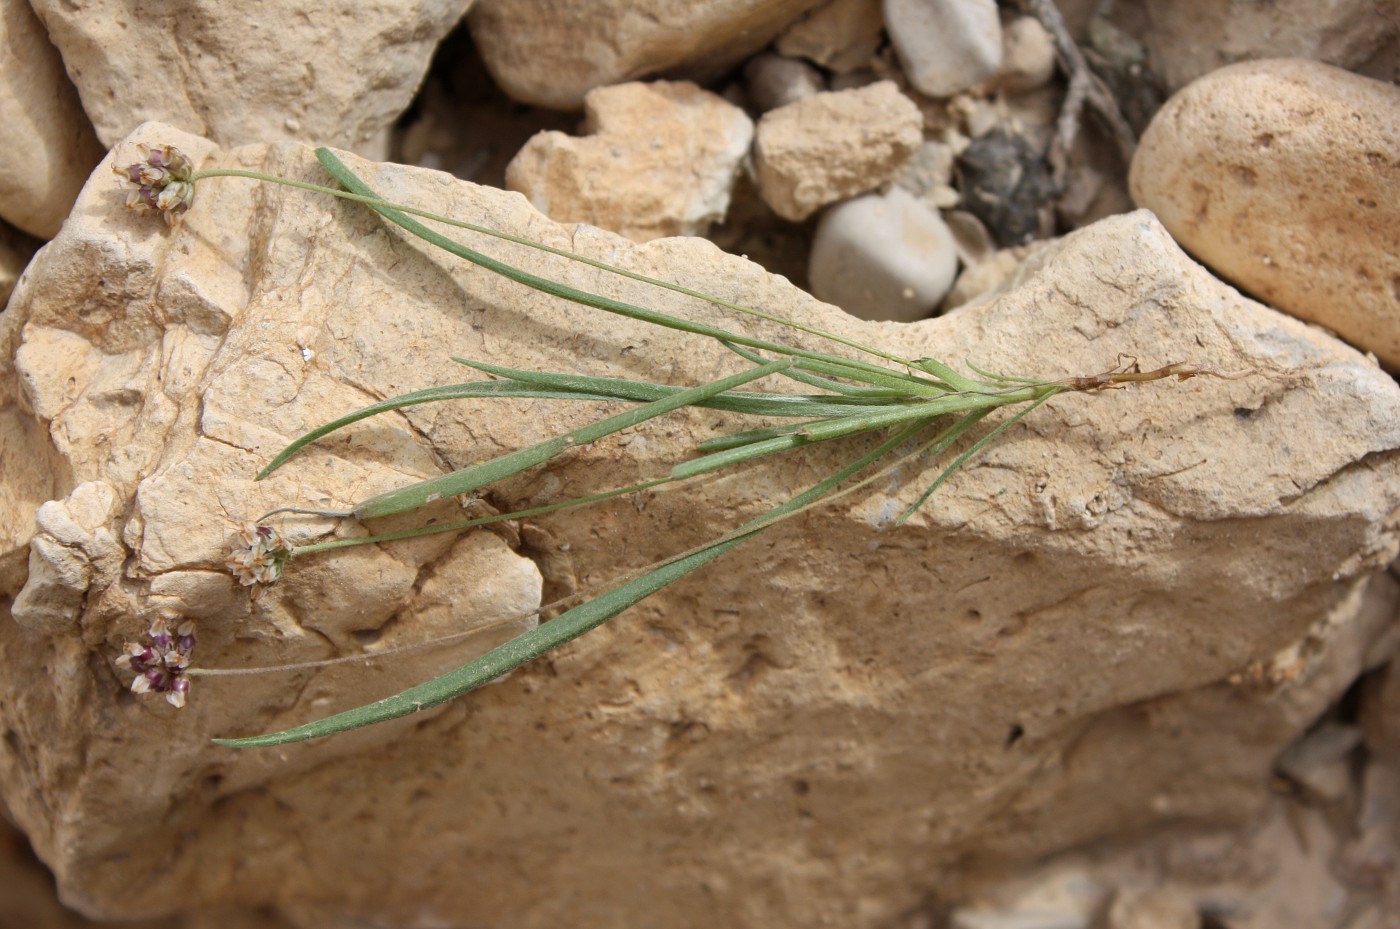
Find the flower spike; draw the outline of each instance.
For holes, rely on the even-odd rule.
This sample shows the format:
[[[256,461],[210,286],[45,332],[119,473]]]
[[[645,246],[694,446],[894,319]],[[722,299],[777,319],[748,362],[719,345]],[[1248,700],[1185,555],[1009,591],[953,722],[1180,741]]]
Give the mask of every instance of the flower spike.
[[[190,688],[190,681],[185,671],[189,666],[196,643],[195,624],[189,620],[181,621],[172,635],[170,624],[180,618],[176,615],[163,615],[153,622],[146,635],[147,643],[125,642],[122,655],[117,658],[115,664],[119,669],[132,671],[136,674],[129,687],[134,694],[163,693],[167,702],[180,709],[186,704]]]
[[[195,190],[193,165],[187,156],[171,145],[152,147],[142,144],[137,147],[143,160],[123,166],[114,164],[112,170],[135,188],[128,193],[126,206],[139,214],[159,211],[169,225],[174,225],[193,203]]]
[[[237,532],[239,543],[226,556],[225,565],[242,586],[249,587],[252,599],[256,600],[264,588],[276,582],[281,576],[292,551],[277,531],[269,527],[249,523]]]

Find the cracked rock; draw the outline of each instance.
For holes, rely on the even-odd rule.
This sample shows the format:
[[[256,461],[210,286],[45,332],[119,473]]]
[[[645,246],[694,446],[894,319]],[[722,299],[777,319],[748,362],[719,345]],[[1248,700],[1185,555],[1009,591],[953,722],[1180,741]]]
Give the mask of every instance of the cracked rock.
[[[315,443],[262,483],[250,478],[293,435],[378,398],[464,379],[451,354],[525,367],[695,384],[743,365],[721,345],[565,304],[482,272],[387,227],[360,206],[241,181],[202,181],[196,205],[176,228],[128,214],[104,167],[80,196],[73,218],[33,263],[0,321],[2,413],[29,424],[22,455],[49,456],[53,483],[38,536],[19,504],[37,492],[24,473],[0,473],[6,530],[91,550],[77,615],[54,623],[0,622],[0,791],[6,808],[56,874],[64,898],[89,914],[138,918],[238,901],[315,926],[341,921],[519,927],[575,923],[581,898],[599,925],[810,925],[875,929],[967,880],[970,860],[1012,868],[1102,836],[1130,837],[1174,821],[1236,823],[1266,801],[1272,761],[1355,679],[1373,629],[1358,617],[1367,575],[1395,557],[1400,484],[1400,388],[1370,361],[1331,337],[1244,297],[1194,263],[1145,211],[1101,221],[1040,250],[1001,295],[947,318],[903,324],[858,321],[705,241],[670,237],[639,245],[594,227],[556,225],[518,196],[409,167],[346,159],[378,192],[694,287],[897,353],[1046,378],[1093,374],[1134,355],[1144,369],[1176,361],[1253,374],[1055,398],[1010,428],[902,526],[893,521],[938,472],[913,463],[852,496],[775,527],[717,569],[694,576],[494,686],[421,716],[280,750],[227,750],[208,739],[271,730],[377,698],[460,663],[481,643],[275,675],[197,679],[186,709],[131,699],[112,661],[162,608],[198,621],[200,664],[242,668],[373,651],[518,617],[540,607],[539,572],[501,537],[481,531],[306,556],[253,607],[219,565],[236,525],[279,504],[331,507],[562,433],[604,414],[591,404],[472,400],[403,409]],[[860,442],[822,446],[709,480],[537,518],[583,589],[707,540],[776,504],[864,450]],[[490,488],[479,507],[536,506],[661,475],[719,428],[751,428],[730,413],[683,411]],[[476,247],[578,287],[816,349],[823,343],[513,245],[467,237]],[[311,151],[297,146],[227,149],[150,124],[131,141],[177,143],[205,168],[236,165],[324,181]],[[369,531],[351,521],[285,519],[293,543]],[[1286,652],[1300,659],[1265,684],[1242,672]],[[448,500],[393,527],[462,512]]]
[[[172,0],[152,9],[135,8],[126,0],[33,0],[32,4],[60,53],[102,144],[109,147],[144,121],[155,118],[226,143],[286,139],[347,146],[373,146],[409,103],[437,45],[471,6],[471,0],[403,0],[394,3],[322,5],[313,14],[298,0],[263,0],[250,4],[205,0]]]

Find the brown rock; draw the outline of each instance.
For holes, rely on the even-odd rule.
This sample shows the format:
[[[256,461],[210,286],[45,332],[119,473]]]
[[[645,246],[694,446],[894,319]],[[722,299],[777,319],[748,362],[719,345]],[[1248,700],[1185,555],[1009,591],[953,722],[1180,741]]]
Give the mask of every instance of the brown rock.
[[[575,138],[561,132],[541,132],[529,140],[506,169],[506,187],[523,193],[537,209],[559,222],[584,222],[622,234],[638,242],[664,236],[705,234],[713,222],[722,220],[728,207],[731,189],[753,137],[753,123],[741,109],[689,82],[638,82],[595,89],[586,96],[583,137]]]
[[[23,324],[17,411],[43,427],[28,440],[68,471],[42,533],[83,553],[90,583],[75,621],[0,626],[0,791],[71,901],[90,912],[133,916],[235,902],[296,912],[301,923],[674,926],[881,925],[960,880],[972,861],[1022,863],[1063,847],[1181,819],[1231,823],[1262,802],[1272,759],[1357,675],[1359,590],[1398,548],[1390,516],[1400,505],[1400,391],[1384,373],[1332,338],[1241,297],[1190,261],[1145,212],[1105,220],[1045,249],[1020,288],[945,320],[905,325],[857,322],[703,240],[665,239],[639,246],[595,228],[556,226],[518,197],[417,169],[350,161],[378,191],[750,304],[895,351],[1053,377],[1103,371],[1128,352],[1146,367],[1180,360],[1259,374],[1053,400],[959,473],[906,525],[891,522],[933,476],[912,467],[872,489],[779,526],[734,557],[495,686],[422,717],[272,752],[220,749],[208,737],[262,731],[377,697],[463,659],[431,653],[270,677],[200,679],[185,711],[130,699],[112,663],[120,647],[165,607],[199,618],[198,664],[225,668],[349,654],[494,619],[539,602],[536,566],[489,533],[352,549],[297,563],[254,611],[217,564],[234,525],[281,502],[329,506],[569,430],[600,415],[580,404],[467,401],[406,409],[316,445],[264,483],[249,477],[291,435],[374,398],[463,379],[449,353],[541,368],[692,383],[737,369],[732,352],[682,334],[558,303],[392,233],[357,206],[237,181],[202,181],[195,207],[178,228],[127,214],[107,181],[84,190],[70,223],[35,261],[5,315]],[[539,518],[527,555],[552,542],[555,577],[587,586],[721,533],[857,453],[825,446],[697,485]],[[543,503],[659,474],[734,417],[706,411],[608,440],[489,492],[498,508]],[[483,248],[569,282],[758,334],[775,328],[494,241]],[[224,151],[151,125],[136,140],[180,143],[206,167],[238,165],[319,180],[312,153],[295,146]],[[1229,675],[1292,648],[1310,659],[1263,698]],[[319,520],[286,520],[297,542],[329,531]],[[106,557],[103,527],[125,554]]]
[[[219,0],[178,0],[145,6],[121,0],[32,0],[32,5],[45,24],[104,146],[110,146],[146,120],[157,119],[229,144],[257,141],[294,140],[345,146],[370,145],[403,112],[421,81],[437,43],[465,14],[472,0],[411,0],[381,4],[345,3],[319,6],[313,13],[299,0],[258,0],[249,4]]]
[[[824,206],[874,189],[896,177],[910,161],[922,140],[922,119],[916,106],[889,81],[882,81],[859,89],[817,94],[763,115],[758,124],[755,140],[755,167],[761,196],[781,217],[798,222]]]
[[[1278,309],[1327,326],[1393,368],[1400,364],[1400,180],[1400,89],[1310,61],[1276,60],[1237,65],[1214,72],[1174,96],[1159,113],[1143,137],[1132,166],[1130,184],[1135,202],[1154,211],[1179,242],[1219,273]]]
[[[613,0],[607,3],[593,0],[480,0],[473,8],[468,20],[476,46],[498,84],[515,100],[560,109],[577,109],[591,89],[664,73],[702,80],[716,76],[765,47],[782,28],[821,0]]]
[[[0,218],[32,235],[46,239],[56,234],[93,167],[102,159],[103,150],[64,70],[62,60],[45,33],[44,27],[25,0],[0,1],[0,127]],[[8,295],[0,290],[0,308]]]

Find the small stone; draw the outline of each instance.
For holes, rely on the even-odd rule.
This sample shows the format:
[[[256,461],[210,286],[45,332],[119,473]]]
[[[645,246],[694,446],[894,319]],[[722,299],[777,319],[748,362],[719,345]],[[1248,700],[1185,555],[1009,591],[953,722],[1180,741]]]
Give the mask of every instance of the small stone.
[[[81,187],[104,154],[66,72],[58,51],[50,42],[43,25],[26,2],[6,2],[0,20],[0,127],[0,218],[35,237],[52,239],[68,214]]]
[[[1105,929],[1199,929],[1201,924],[1200,915],[1191,898],[1179,889],[1165,886],[1146,889],[1119,890],[1104,916]]]
[[[847,74],[869,65],[879,46],[884,26],[880,8],[880,0],[832,0],[794,22],[776,39],[775,48],[783,55],[806,58],[838,74]]]
[[[753,136],[753,124],[741,109],[689,82],[635,82],[597,89],[588,94],[582,138],[551,130],[533,136],[506,168],[506,187],[524,194],[537,209],[559,222],[584,222],[620,233],[638,242],[666,236],[704,234],[712,223],[724,218],[732,187]]]
[[[1024,137],[998,128],[974,140],[958,157],[959,186],[965,208],[982,220],[1001,247],[1019,245],[1049,233],[1048,208],[1053,199],[1053,186],[1041,152]]]
[[[922,139],[922,118],[917,107],[889,81],[882,81],[856,90],[820,93],[765,114],[757,125],[755,145],[755,169],[762,198],[782,217],[798,222],[824,206],[874,189],[897,176],[909,162]]]
[[[822,76],[815,67],[801,60],[765,52],[751,59],[743,69],[748,98],[755,108],[764,113],[826,90]]]
[[[928,317],[951,287],[958,266],[953,236],[936,212],[898,186],[884,195],[866,195],[839,205],[826,212],[818,226],[810,255],[809,278],[814,295],[862,319],[910,321]]]
[[[954,164],[954,155],[951,146],[940,142],[928,141],[920,145],[906,169],[896,181],[899,186],[937,208],[950,208],[959,202],[960,196],[952,185]]]
[[[1003,32],[1003,54],[1001,67],[996,77],[997,88],[1013,93],[1028,91],[1043,86],[1055,74],[1056,54],[1053,38],[1036,18],[1025,16],[1014,20],[1006,26]]]
[[[1108,892],[1090,869],[1069,857],[1030,870],[1027,874],[984,891],[976,901],[953,912],[949,920],[950,929],[1088,929],[1096,911],[1102,907]]]
[[[1001,25],[995,0],[883,0],[884,17],[893,47],[905,72],[913,86],[925,95],[937,98],[950,97],[994,76],[1002,64],[1003,46]]]
[[[1278,771],[1323,801],[1337,801],[1348,795],[1351,789],[1351,773],[1348,757],[1362,741],[1362,733],[1359,727],[1332,722],[1328,722],[1309,732],[1281,754],[1276,765]]]
[[[1280,310],[1326,326],[1360,348],[1374,352],[1387,367],[1400,368],[1400,184],[1400,88],[1311,61],[1274,59],[1220,69],[1177,93],[1158,114],[1142,138],[1130,172],[1130,188],[1136,204],[1152,209],[1178,241],[1222,276]]]

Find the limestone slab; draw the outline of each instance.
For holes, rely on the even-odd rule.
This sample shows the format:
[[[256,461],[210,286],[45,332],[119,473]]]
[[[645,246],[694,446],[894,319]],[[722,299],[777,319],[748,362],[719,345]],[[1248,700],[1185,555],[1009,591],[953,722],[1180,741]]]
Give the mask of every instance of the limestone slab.
[[[468,401],[406,409],[316,445],[264,483],[250,477],[291,435],[378,397],[465,379],[452,354],[539,368],[697,384],[743,364],[726,348],[549,299],[429,250],[354,205],[241,182],[205,182],[181,226],[128,215],[108,177],[84,189],[71,221],[28,271],[2,321],[31,352],[4,356],[8,409],[35,425],[25,441],[69,471],[37,535],[85,553],[91,574],[76,617],[43,627],[0,621],[0,786],[6,806],[56,873],[65,899],[90,913],[134,917],[235,903],[311,924],[452,925],[883,926],[982,867],[1014,868],[1058,849],[1182,820],[1233,823],[1266,799],[1272,761],[1358,674],[1364,578],[1395,556],[1400,486],[1400,388],[1367,359],[1329,336],[1245,298],[1193,263],[1145,211],[1100,222],[1041,251],[1011,289],[950,318],[905,325],[857,321],[706,241],[670,237],[639,246],[609,232],[551,223],[519,197],[423,170],[347,159],[379,192],[613,262],[902,353],[1051,378],[1105,371],[1130,354],[1144,367],[1190,361],[1255,376],[1057,398],[1013,427],[905,525],[893,521],[937,472],[912,463],[854,497],[786,522],[730,558],[496,685],[430,713],[318,743],[240,753],[208,738],[267,730],[380,696],[464,659],[432,652],[366,665],[374,648],[501,618],[538,604],[541,586],[586,588],[728,530],[865,450],[863,443],[822,447],[700,484],[548,515],[520,531],[361,548],[300,562],[253,607],[218,564],[238,523],[283,502],[328,507],[570,430],[603,414],[587,405]],[[534,505],[655,476],[736,419],[707,410],[614,437],[488,492],[497,509]],[[185,710],[131,699],[113,665],[122,644],[167,608],[199,620],[198,663],[229,668],[346,654],[354,664],[268,676],[199,680]],[[472,240],[505,259],[589,288],[772,338],[786,332],[514,246]],[[322,180],[311,152],[298,146],[224,149],[152,124],[132,141],[178,143],[204,168],[237,165]],[[297,542],[364,528],[289,518],[281,525]]]

